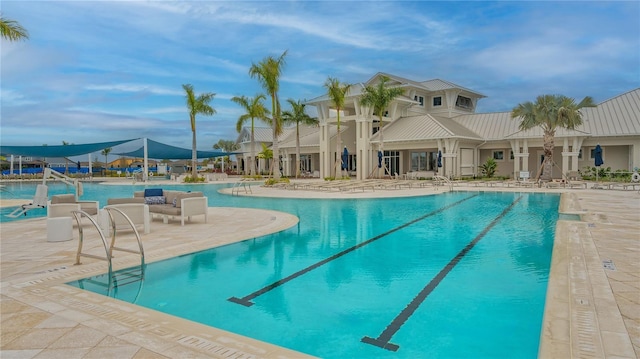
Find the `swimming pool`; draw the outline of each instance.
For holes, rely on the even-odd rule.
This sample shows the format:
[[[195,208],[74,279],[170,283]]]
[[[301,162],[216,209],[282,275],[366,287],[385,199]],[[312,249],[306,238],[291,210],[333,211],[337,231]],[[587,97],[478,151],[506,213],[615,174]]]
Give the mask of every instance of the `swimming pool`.
[[[537,355],[559,196],[550,194],[453,192],[427,197],[347,200],[250,199],[208,194],[211,201],[242,207],[274,208],[297,215],[301,219],[299,225],[279,233],[147,265],[143,286],[131,284],[118,287],[112,294],[119,299],[265,341],[325,358],[414,358],[418,357],[441,358],[533,358]],[[100,293],[104,288],[83,280],[71,284]],[[103,276],[91,280],[105,280]]]

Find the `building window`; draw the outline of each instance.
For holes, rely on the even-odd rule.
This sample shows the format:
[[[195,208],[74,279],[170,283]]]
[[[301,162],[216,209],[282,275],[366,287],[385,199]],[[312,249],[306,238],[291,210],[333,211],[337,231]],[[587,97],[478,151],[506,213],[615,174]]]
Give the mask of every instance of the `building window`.
[[[472,103],[471,98],[466,97],[462,96],[458,96],[456,102],[456,106],[462,108],[468,109],[472,109]]]
[[[410,170],[413,171],[425,171],[429,168],[427,152],[411,152],[411,166]]]
[[[420,106],[423,107],[424,105],[424,97],[422,96],[416,96],[418,95],[414,96],[414,100],[420,103]]]
[[[498,151],[493,151],[493,159],[497,161],[503,161],[504,159],[504,151],[500,150],[496,150]]]
[[[512,150],[508,151],[510,152],[510,160],[513,161],[515,157],[514,158],[514,154]]]
[[[442,105],[442,97],[440,96],[436,96],[438,97],[433,97],[433,107],[437,107]]]

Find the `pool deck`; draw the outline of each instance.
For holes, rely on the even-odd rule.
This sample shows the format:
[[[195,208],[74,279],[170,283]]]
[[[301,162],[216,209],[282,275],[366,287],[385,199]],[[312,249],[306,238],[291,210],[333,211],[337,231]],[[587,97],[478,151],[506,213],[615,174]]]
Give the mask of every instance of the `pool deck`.
[[[83,257],[82,265],[74,266],[78,232],[74,228],[74,240],[63,242],[46,242],[46,219],[39,218],[0,224],[0,355],[1,359],[20,358],[297,358],[311,357],[290,350],[67,286],[64,282],[106,272],[106,262]],[[562,193],[560,213],[580,214],[581,220],[559,220],[557,226],[539,356],[543,358],[640,358],[640,193],[636,190],[506,188],[498,187],[466,187],[459,185],[453,190],[486,191],[506,191]],[[279,231],[297,224],[297,218],[285,213],[265,210],[209,207],[209,223],[197,216],[182,228],[177,220],[164,225],[160,219],[153,220],[151,234],[142,234],[147,263]],[[252,185],[251,192],[242,195],[284,197],[329,198],[391,197],[436,194],[449,189],[435,187],[361,191],[327,191],[275,189]],[[96,231],[85,225],[85,248],[88,253],[99,254],[104,251]],[[115,269],[138,264],[139,256],[118,252],[113,262]],[[135,238],[123,234],[122,246],[135,248]]]

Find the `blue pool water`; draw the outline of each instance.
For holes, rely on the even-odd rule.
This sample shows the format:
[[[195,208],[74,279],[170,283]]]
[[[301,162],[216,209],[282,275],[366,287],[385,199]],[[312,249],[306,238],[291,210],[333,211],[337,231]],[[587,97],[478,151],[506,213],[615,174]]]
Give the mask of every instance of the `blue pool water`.
[[[121,285],[108,293],[93,281],[107,281],[104,275],[70,284],[163,312],[325,358],[533,358],[537,356],[559,196],[550,194],[457,192],[414,198],[319,200],[232,197],[218,194],[217,190],[225,185],[191,185],[188,189],[205,191],[211,206],[226,206],[268,208],[291,213],[301,218],[299,225],[279,233],[151,264],[146,267],[144,281]],[[109,197],[127,197],[146,186],[120,186],[87,184],[83,199],[100,200],[102,206]],[[16,185],[9,189],[14,195],[35,193],[35,185]],[[50,185],[50,194],[71,192],[62,184]],[[176,185],[162,187],[183,189],[187,186]]]

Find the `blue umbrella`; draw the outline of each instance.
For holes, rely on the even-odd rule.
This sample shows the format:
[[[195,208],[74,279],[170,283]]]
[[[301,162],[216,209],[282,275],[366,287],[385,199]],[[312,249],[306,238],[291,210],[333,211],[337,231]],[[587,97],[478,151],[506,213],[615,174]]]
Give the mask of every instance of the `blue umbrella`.
[[[348,168],[348,158],[349,154],[346,146],[345,145],[344,150],[342,156],[342,170],[347,170]]]
[[[604,164],[602,156],[602,149],[600,145],[598,143],[594,150],[594,154],[595,166],[598,167]]]
[[[437,167],[442,167],[442,155],[441,151],[438,152],[437,163]]]
[[[601,145],[597,144],[594,150],[594,159],[595,165],[596,167],[600,167],[604,162],[603,161],[602,154],[602,150]],[[600,170],[596,169],[596,182],[598,182],[598,175]]]
[[[382,168],[382,163],[383,155],[382,151],[378,151],[378,168]]]

